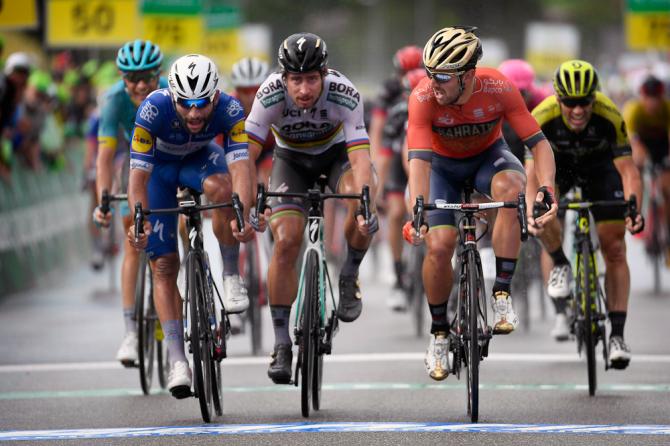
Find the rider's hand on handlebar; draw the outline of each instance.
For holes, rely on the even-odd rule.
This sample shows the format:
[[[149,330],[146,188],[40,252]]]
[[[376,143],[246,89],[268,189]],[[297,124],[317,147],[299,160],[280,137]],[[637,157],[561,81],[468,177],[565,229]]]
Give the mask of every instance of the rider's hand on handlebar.
[[[101,211],[101,207],[97,205],[93,212],[92,217],[93,221],[98,227],[102,227],[107,228],[110,226],[112,217],[112,210],[111,210],[105,214]]]
[[[637,234],[644,230],[645,224],[645,219],[641,214],[637,213],[634,217],[634,222],[631,216],[627,215],[625,219],[626,227],[631,234]]]
[[[364,216],[360,213],[357,213],[356,217],[358,229],[363,235],[369,236],[373,234],[379,230],[379,221],[376,212],[371,212],[370,219],[366,225]]]
[[[271,210],[268,206],[263,214],[258,215],[255,206],[250,211],[249,219],[249,223],[254,230],[258,232],[263,232],[267,229],[268,223],[271,214]]]
[[[538,189],[535,201],[536,206],[539,205],[542,209],[543,213],[541,216],[535,217],[536,213],[534,209],[533,214],[529,216],[529,226],[536,228],[537,227],[541,228],[544,225],[555,218],[558,212],[558,206],[556,202],[554,193],[552,188],[545,186],[543,186]]]
[[[127,234],[127,238],[131,246],[140,251],[145,249],[148,243],[148,237],[152,230],[151,224],[148,220],[144,220],[143,227],[144,232],[139,234],[139,238],[135,241],[135,224],[133,223],[129,228]]]
[[[417,235],[414,226],[413,221],[407,221],[403,227],[402,231],[403,237],[407,242],[413,245],[417,246],[421,244],[424,240],[425,236],[428,231],[428,226],[424,224],[421,226],[419,235]]]
[[[230,222],[230,226],[232,230],[232,234],[237,241],[245,243],[253,239],[255,233],[254,228],[250,225],[245,225],[241,233],[238,229],[237,221],[233,218]]]

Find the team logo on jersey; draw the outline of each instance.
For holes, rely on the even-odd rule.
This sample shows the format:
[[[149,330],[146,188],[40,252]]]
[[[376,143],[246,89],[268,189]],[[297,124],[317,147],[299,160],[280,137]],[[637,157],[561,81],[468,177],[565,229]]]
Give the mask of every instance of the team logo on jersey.
[[[446,138],[454,139],[472,136],[477,136],[490,133],[499,121],[498,119],[492,121],[481,123],[471,123],[459,125],[451,127],[441,127],[433,126],[433,131]]]
[[[483,108],[477,108],[473,110],[473,114],[475,118],[480,118],[484,117],[484,111],[481,109]]]
[[[359,103],[346,96],[339,94],[330,92],[327,96],[327,101],[332,102],[345,107],[353,111]]]
[[[278,91],[283,91],[283,85],[281,79],[276,79],[278,80],[269,82],[257,91],[256,98],[260,99],[265,95]]]
[[[140,117],[146,121],[151,124],[155,118],[159,113],[158,108],[150,102],[146,101],[143,106],[140,112]]]
[[[267,108],[280,102],[284,100],[284,92],[282,91],[278,91],[266,97],[263,97],[260,101],[262,105],[266,108]]]
[[[231,100],[226,109],[226,112],[229,116],[234,117],[243,112],[243,109],[239,101],[235,100]]]
[[[243,120],[241,120],[234,125],[229,134],[232,141],[236,143],[247,143],[248,139],[247,135],[245,131],[245,124]]]
[[[133,135],[131,148],[132,147],[133,152],[146,153],[151,149],[153,145],[153,141],[151,136],[147,130],[141,127],[136,127]]]
[[[170,127],[175,130],[180,128],[181,126],[181,124],[178,118],[174,118],[170,123]]]

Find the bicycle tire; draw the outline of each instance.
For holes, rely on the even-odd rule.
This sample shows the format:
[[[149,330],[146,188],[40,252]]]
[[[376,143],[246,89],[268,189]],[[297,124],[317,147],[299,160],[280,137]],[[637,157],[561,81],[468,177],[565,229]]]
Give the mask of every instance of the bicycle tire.
[[[318,337],[314,330],[316,303],[319,297],[318,282],[318,255],[313,251],[308,253],[307,260],[305,266],[305,279],[303,289],[302,304],[299,351],[301,356],[301,408],[303,417],[309,417],[312,401],[313,375],[315,361],[314,357],[316,353],[315,347],[316,345],[315,341]]]
[[[247,313],[247,320],[250,325],[250,333],[251,351],[254,356],[259,355],[262,350],[262,329],[260,299],[260,271],[258,266],[257,239],[245,245],[246,253],[246,266],[245,270],[248,285],[247,286],[248,295],[250,303]]]
[[[592,289],[595,290],[595,283],[592,283],[593,275],[592,260],[593,262],[593,254],[589,245],[589,240],[584,240],[580,246],[580,258],[582,274],[583,274],[582,280],[583,286],[581,291],[582,295],[581,303],[582,303],[584,315],[584,322],[582,327],[584,338],[584,346],[586,350],[588,381],[589,395],[594,397],[597,386],[596,355],[595,346],[597,338],[594,332],[594,325],[592,306],[593,302],[592,298],[593,294]]]
[[[160,321],[157,321],[155,334],[156,342],[156,351],[157,373],[160,387],[164,390],[167,386],[167,380],[170,368],[169,359],[166,342],[164,342],[164,333]]]
[[[467,253],[466,259],[467,263],[466,267],[467,281],[467,297],[466,301],[467,307],[468,338],[466,341],[467,368],[468,412],[472,422],[478,422],[479,404],[479,367],[480,353],[478,324],[479,304],[479,269],[477,266],[475,252],[472,250]]]
[[[320,410],[321,404],[321,395],[323,376],[323,352],[321,348],[322,340],[325,334],[322,325],[322,309],[325,315],[325,280],[317,269],[318,289],[318,298],[316,301],[316,307],[313,313],[315,317],[313,325],[315,336],[315,350],[313,376],[312,403],[314,410]],[[325,264],[323,267],[326,268]]]
[[[650,254],[653,266],[653,291],[656,296],[661,292],[661,273],[662,269],[661,264],[663,260],[662,248],[665,244],[663,238],[660,234],[663,226],[660,220],[660,215],[657,202],[653,198],[650,205],[650,218],[653,231],[651,236],[652,240],[651,242],[653,247],[652,251]]]
[[[155,311],[153,311],[153,300],[151,294],[151,288],[146,286],[147,282],[152,280],[147,278],[147,274],[151,275],[151,270],[148,266],[148,260],[145,253],[141,252],[136,280],[135,295],[136,320],[138,337],[138,362],[141,387],[144,395],[149,395],[152,383],[155,339],[154,334],[156,320]]]
[[[415,330],[415,336],[419,338],[424,337],[424,300],[425,302],[422,274],[423,257],[424,252],[422,247],[412,247],[408,267],[408,280],[406,285],[408,289],[407,295]]]
[[[207,348],[207,332],[208,322],[205,318],[204,297],[204,273],[200,262],[200,258],[196,255],[190,255],[189,258],[187,274],[188,274],[187,289],[190,312],[189,324],[190,328],[190,344],[193,357],[193,382],[195,395],[198,399],[203,421],[207,423],[211,422],[213,403],[211,396],[211,354]]]

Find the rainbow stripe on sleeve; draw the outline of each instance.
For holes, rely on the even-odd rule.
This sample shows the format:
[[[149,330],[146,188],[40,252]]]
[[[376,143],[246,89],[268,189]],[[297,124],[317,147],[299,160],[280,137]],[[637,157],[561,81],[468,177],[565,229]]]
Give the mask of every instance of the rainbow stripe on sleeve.
[[[360,139],[349,141],[346,145],[346,149],[348,154],[349,153],[357,150],[368,149],[369,149],[370,144],[369,143],[369,139],[367,138],[362,138],[364,139]]]

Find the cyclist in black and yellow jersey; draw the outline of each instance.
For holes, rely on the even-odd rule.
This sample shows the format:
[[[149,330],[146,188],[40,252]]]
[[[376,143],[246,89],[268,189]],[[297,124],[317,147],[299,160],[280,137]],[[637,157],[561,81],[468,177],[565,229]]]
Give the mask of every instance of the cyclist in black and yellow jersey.
[[[635,163],[640,169],[644,168],[645,164],[649,164],[654,172],[658,172],[658,181],[660,182],[664,203],[663,209],[670,209],[670,100],[665,99],[665,91],[663,82],[651,74],[641,84],[639,98],[630,100],[625,104],[623,113],[628,131]],[[670,228],[670,212],[665,212],[666,228]],[[666,261],[670,261],[670,250],[666,256]],[[670,247],[661,247],[661,249],[670,249]]]
[[[554,78],[555,96],[548,97],[532,111],[553,149],[556,163],[556,192],[566,192],[576,186],[581,187],[583,200],[621,200],[635,194],[638,198],[642,196],[642,185],[638,169],[633,162],[624,120],[613,102],[598,90],[598,76],[591,63],[579,60],[571,60],[559,65]],[[641,231],[644,225],[643,217],[638,215],[634,221],[625,215],[623,208],[601,208],[592,210],[606,267],[605,279],[608,313],[612,328],[610,337],[609,362],[613,368],[624,369],[631,359],[630,350],[624,341],[624,327],[626,319],[630,286],[630,273],[626,258],[625,229],[633,233]],[[562,247],[561,227],[559,221],[555,220],[534,229],[554,262],[548,285],[548,295],[564,304],[556,306],[562,311],[557,317],[565,319],[565,299],[570,295],[571,267]],[[535,178],[531,171],[527,173],[530,180]],[[532,161],[526,168],[533,170]]]

